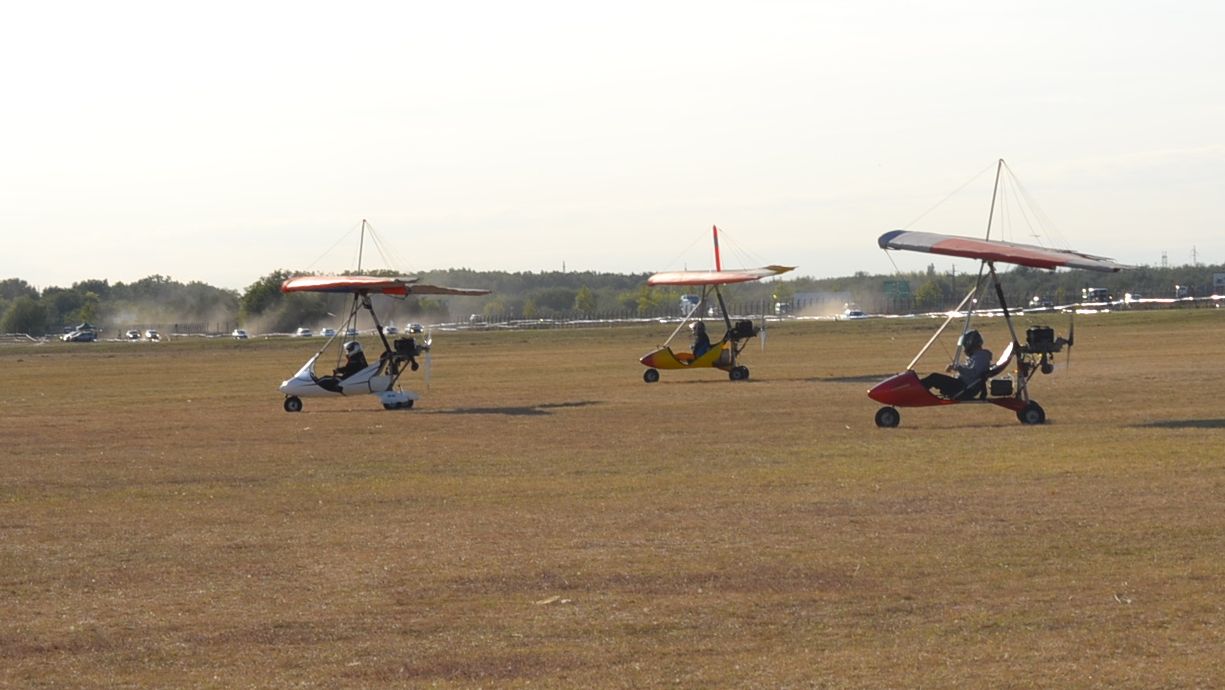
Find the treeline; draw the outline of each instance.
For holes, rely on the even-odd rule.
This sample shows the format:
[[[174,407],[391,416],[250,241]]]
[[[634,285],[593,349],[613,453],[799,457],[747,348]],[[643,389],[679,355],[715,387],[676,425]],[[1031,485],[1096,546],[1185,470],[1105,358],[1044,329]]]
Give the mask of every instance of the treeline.
[[[259,332],[290,332],[302,325],[335,323],[347,307],[348,296],[313,293],[282,294],[279,286],[292,272],[279,269],[256,280],[241,292],[218,288],[199,282],[181,283],[167,276],[153,275],[131,283],[86,279],[67,287],[35,288],[21,278],[0,279],[0,333],[56,334],[65,327],[88,321],[112,329],[149,326],[226,330],[238,325]],[[507,272],[449,269],[420,273],[421,282],[448,286],[491,289],[491,295],[476,297],[438,297],[378,298],[377,310],[388,320],[434,323],[472,319],[499,321],[516,319],[654,317],[677,314],[680,297],[697,289],[648,287],[645,275],[589,272]],[[923,272],[889,275],[858,273],[850,276],[822,279],[803,277],[737,285],[724,290],[730,309],[741,314],[774,313],[776,304],[792,305],[807,296],[825,295],[855,303],[869,312],[882,313],[941,310],[956,306],[978,275],[936,270],[933,263]],[[1187,286],[1191,295],[1205,296],[1213,293],[1213,273],[1225,273],[1225,266],[1140,267],[1109,275],[1084,271],[1052,272],[1016,267],[1006,271],[1006,299],[1019,307],[1037,295],[1062,305],[1079,301],[1083,287],[1106,287],[1118,300],[1128,293],[1152,297],[1173,297],[1175,285]]]
[[[1213,294],[1213,273],[1225,273],[1225,265],[1211,266],[1176,266],[1166,267],[1140,266],[1114,273],[1101,273],[1093,271],[1046,271],[1020,266],[1006,267],[1001,274],[1005,299],[1012,305],[1023,306],[1036,296],[1056,304],[1078,304],[1084,288],[1106,288],[1117,301],[1130,294],[1146,298],[1175,298],[1175,286],[1185,286],[1188,294],[1206,297]],[[841,289],[854,294],[854,298],[864,309],[886,313],[908,313],[912,311],[933,311],[954,308],[978,279],[978,273],[937,272],[935,265],[928,265],[926,271],[889,276],[869,276],[859,273],[849,278],[837,278],[812,282],[816,289]],[[995,295],[987,295],[987,302],[996,303]]]
[[[0,280],[0,332],[32,334],[58,333],[65,327],[84,322],[134,326],[144,324],[169,324],[181,321],[189,315],[193,318],[224,318],[237,312],[239,295],[234,291],[221,289],[199,282],[181,283],[160,275],[153,275],[131,283],[118,282],[114,284],[102,279],[82,280],[67,288],[49,287],[38,290],[19,277]]]

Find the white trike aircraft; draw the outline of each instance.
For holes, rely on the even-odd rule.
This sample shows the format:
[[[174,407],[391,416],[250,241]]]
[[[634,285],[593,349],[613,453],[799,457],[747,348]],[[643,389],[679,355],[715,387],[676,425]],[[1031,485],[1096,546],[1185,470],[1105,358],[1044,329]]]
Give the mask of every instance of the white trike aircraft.
[[[330,397],[363,394],[377,394],[385,409],[409,409],[420,396],[415,392],[400,389],[397,384],[405,369],[418,370],[417,356],[424,353],[426,362],[426,378],[428,382],[431,339],[428,335],[420,344],[411,336],[389,341],[371,303],[371,294],[398,296],[417,295],[488,295],[489,290],[441,287],[419,283],[417,277],[339,276],[298,276],[287,279],[280,288],[283,293],[302,292],[347,293],[354,295],[347,320],[293,376],[281,383],[279,390],[285,394],[284,409],[288,412],[302,411],[302,397]],[[330,375],[318,376],[314,369],[317,360],[337,338],[351,338],[343,334],[356,325],[356,315],[360,309],[368,310],[383,350],[376,362],[367,363],[359,344],[354,339],[346,342],[348,364]]]

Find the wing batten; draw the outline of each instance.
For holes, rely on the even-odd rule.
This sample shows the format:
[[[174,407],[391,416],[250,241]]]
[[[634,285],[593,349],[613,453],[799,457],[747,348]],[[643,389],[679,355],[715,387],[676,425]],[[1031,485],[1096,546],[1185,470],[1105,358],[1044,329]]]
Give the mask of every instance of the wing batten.
[[[878,245],[883,249],[907,250],[995,262],[1001,262],[1051,270],[1058,268],[1074,268],[1105,272],[1116,272],[1126,267],[1108,258],[1070,250],[1051,249],[1018,243],[914,231],[894,230],[879,236]]]

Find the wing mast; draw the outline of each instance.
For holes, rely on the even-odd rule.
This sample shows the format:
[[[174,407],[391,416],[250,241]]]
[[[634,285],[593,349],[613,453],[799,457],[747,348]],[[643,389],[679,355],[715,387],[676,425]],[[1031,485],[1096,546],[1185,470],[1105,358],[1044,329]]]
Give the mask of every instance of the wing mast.
[[[969,301],[962,332],[962,336],[970,330],[973,314],[978,300],[976,294],[982,285],[984,270],[988,265],[988,261],[980,261],[980,267],[974,290],[970,293],[975,297]],[[989,241],[992,228],[995,207],[998,195],[999,182],[1004,162],[1002,158],[997,160],[997,169],[993,185],[993,191],[984,240]],[[962,353],[961,339],[959,339],[951,361],[955,364],[959,360]],[[991,269],[991,276],[995,278],[994,267],[992,264]],[[1005,316],[1007,317],[1006,307]]]

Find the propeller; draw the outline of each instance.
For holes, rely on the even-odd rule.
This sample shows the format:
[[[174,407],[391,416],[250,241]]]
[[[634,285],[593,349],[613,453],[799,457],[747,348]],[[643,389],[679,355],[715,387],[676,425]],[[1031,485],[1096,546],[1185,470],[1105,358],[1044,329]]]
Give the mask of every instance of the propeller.
[[[425,352],[425,367],[424,380],[427,390],[429,390],[432,367],[432,328],[427,331],[426,338],[422,347]]]
[[[1068,349],[1065,362],[1065,369],[1070,371],[1071,354],[1074,343],[1074,312],[1069,314],[1069,334],[1067,340]]]
[[[765,315],[762,313],[761,320],[761,326],[759,330],[760,348],[763,353],[766,347],[767,331],[767,323]]]

